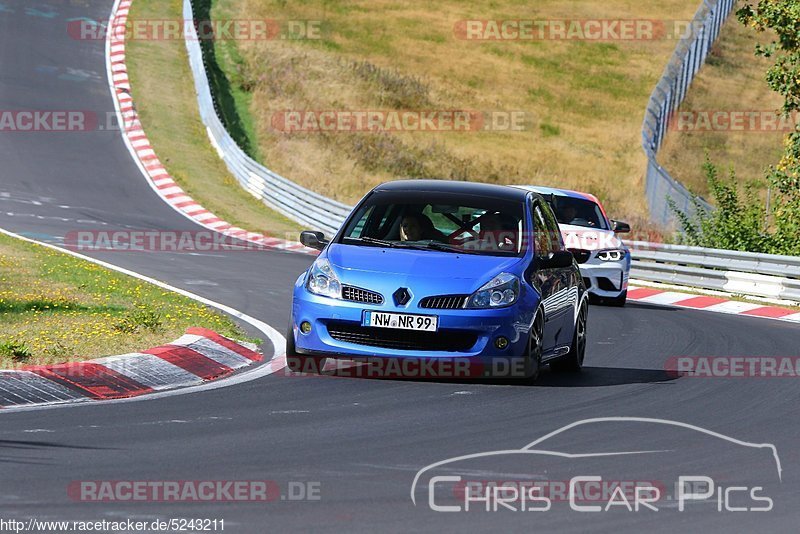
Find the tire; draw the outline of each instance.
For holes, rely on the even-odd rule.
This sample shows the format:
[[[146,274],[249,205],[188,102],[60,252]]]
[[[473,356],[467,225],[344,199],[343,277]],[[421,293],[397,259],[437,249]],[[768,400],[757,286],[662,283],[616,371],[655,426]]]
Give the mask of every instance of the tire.
[[[584,363],[586,348],[586,331],[588,315],[588,307],[586,303],[583,303],[580,308],[576,324],[575,331],[569,353],[565,356],[554,361],[550,365],[552,370],[559,372],[580,372]]]
[[[527,351],[525,357],[525,376],[524,380],[529,383],[535,382],[538,378],[540,374],[542,365],[543,340],[544,332],[544,319],[542,313],[537,314],[530,332]]]
[[[624,307],[626,303],[627,299],[627,290],[617,297],[605,299],[605,303],[610,306],[617,307]]]
[[[293,329],[290,325],[286,337],[286,360],[288,369],[295,373],[308,373],[319,374],[324,367],[326,358],[321,357],[301,355],[296,352]]]

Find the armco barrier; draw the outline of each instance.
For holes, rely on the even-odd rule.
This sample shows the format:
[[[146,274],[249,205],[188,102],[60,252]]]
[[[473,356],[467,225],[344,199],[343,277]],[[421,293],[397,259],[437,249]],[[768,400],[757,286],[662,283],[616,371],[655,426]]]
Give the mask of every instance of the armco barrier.
[[[273,209],[310,229],[321,230],[331,235],[337,231],[352,208],[346,205],[309,190],[269,170],[245,154],[229,134],[218,115],[208,81],[202,49],[194,27],[188,23],[185,40],[198,99],[200,114],[212,143],[232,174],[244,189]],[[183,13],[185,20],[194,20],[191,0],[184,0]]]
[[[725,21],[734,9],[735,0],[704,0],[690,25],[686,36],[680,41],[651,96],[645,114],[642,130],[643,147],[648,159],[646,175],[646,194],[652,222],[665,226],[670,225],[674,218],[668,204],[670,197],[675,203],[677,208],[688,214],[695,213],[694,195],[682,184],[671,176],[668,171],[659,165],[657,158],[669,125],[670,118],[684,100],[691,84],[717,38]],[[711,209],[711,205],[699,197],[698,202],[703,209]]]
[[[667,283],[749,296],[800,302],[800,257],[757,254],[753,253],[641,242],[625,243],[633,250],[633,258],[631,278],[652,282]]]

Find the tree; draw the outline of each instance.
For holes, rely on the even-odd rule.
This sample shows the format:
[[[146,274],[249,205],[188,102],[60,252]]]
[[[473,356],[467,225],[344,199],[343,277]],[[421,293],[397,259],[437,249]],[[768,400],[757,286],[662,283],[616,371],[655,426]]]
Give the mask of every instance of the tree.
[[[767,73],[766,79],[769,87],[784,97],[783,115],[797,118],[800,113],[800,0],[760,0],[755,4],[748,3],[738,10],[737,14],[740,21],[760,33],[773,31],[777,39],[767,46],[756,45],[756,54],[768,58],[774,58],[774,63]],[[775,191],[773,247],[776,251],[789,254],[800,255],[800,130],[788,135],[785,142],[785,152],[780,162],[767,170],[767,178]]]

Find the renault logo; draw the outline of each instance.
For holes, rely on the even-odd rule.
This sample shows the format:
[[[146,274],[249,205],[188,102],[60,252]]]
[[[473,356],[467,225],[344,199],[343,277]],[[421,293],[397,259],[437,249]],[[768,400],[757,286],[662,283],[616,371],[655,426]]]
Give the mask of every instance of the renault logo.
[[[407,304],[411,299],[411,294],[407,288],[400,288],[393,293],[393,297],[395,302],[397,306],[403,306]]]

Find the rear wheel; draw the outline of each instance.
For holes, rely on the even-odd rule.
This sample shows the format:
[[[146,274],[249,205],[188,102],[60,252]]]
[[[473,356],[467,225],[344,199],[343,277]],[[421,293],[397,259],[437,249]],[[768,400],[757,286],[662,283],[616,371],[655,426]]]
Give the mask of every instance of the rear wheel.
[[[322,357],[301,355],[296,352],[293,330],[290,325],[286,337],[286,358],[287,366],[292,372],[301,373],[312,373],[319,374],[324,367],[326,358]]]
[[[525,361],[525,379],[532,383],[538,379],[541,369],[542,363],[544,320],[542,314],[538,313],[530,332],[529,341]]]
[[[585,356],[587,340],[586,339],[588,312],[588,305],[584,302],[581,306],[578,313],[573,341],[569,353],[565,356],[556,360],[551,363],[551,369],[561,372],[579,372],[582,368]]]

